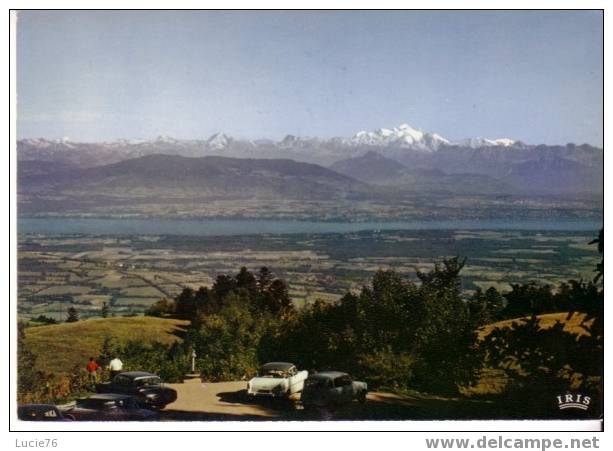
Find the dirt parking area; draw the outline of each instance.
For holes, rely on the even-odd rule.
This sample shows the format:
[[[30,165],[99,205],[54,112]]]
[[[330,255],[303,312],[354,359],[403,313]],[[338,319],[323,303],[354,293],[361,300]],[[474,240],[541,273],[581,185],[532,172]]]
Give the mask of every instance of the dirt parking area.
[[[160,411],[160,420],[165,421],[245,421],[366,420],[409,420],[475,418],[486,418],[493,413],[481,402],[447,398],[429,397],[418,395],[402,395],[384,392],[373,392],[368,394],[366,403],[362,404],[355,402],[332,409],[319,409],[307,412],[303,408],[297,395],[288,400],[278,399],[263,399],[249,400],[246,395],[246,381],[211,383],[203,382],[199,379],[192,379],[180,384],[169,384],[178,394],[177,400]]]

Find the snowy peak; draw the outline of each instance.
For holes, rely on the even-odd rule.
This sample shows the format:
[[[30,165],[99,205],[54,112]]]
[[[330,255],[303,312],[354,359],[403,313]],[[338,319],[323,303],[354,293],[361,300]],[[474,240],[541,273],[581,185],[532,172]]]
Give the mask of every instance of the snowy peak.
[[[468,138],[457,142],[456,145],[460,146],[473,148],[488,147],[503,147],[507,148],[520,146],[522,143],[519,141],[506,138],[491,139],[478,137],[476,138]]]
[[[208,147],[212,149],[218,150],[226,148],[230,143],[233,139],[222,133],[216,133],[210,137],[207,141]]]
[[[416,150],[427,151],[436,151],[440,146],[452,144],[447,139],[435,133],[429,133],[412,127],[405,123],[397,127],[389,129],[385,128],[381,128],[371,132],[361,131],[354,135],[347,143],[355,145],[381,146],[386,147],[391,146],[409,148]]]

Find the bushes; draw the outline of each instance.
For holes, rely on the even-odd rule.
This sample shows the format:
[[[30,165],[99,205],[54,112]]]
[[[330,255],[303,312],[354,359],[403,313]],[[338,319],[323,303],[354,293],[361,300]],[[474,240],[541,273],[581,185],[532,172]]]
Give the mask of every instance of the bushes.
[[[144,313],[145,316],[160,317],[166,317],[170,316],[175,313],[175,303],[164,298],[150,306]]]

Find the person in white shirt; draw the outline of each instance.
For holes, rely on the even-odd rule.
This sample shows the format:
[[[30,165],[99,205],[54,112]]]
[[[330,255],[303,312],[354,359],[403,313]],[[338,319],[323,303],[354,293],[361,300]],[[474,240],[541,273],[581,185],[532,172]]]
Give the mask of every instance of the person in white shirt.
[[[122,361],[117,357],[114,357],[110,362],[108,366],[109,371],[110,369],[110,374],[111,380],[118,374],[122,371],[123,365]]]

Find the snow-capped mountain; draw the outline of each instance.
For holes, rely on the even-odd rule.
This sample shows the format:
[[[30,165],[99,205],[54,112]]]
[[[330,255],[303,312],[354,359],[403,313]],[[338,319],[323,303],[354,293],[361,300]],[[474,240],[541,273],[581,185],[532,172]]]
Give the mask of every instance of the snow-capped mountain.
[[[520,141],[507,138],[491,139],[479,137],[475,138],[467,138],[459,141],[454,144],[462,147],[469,147],[474,149],[484,147],[503,147],[508,148],[521,146],[524,144]]]
[[[216,133],[209,138],[206,142],[209,148],[219,150],[228,147],[232,140],[233,139],[222,133]]]
[[[488,173],[494,170],[491,165],[496,165],[496,171],[503,174],[511,163],[529,161],[546,152],[551,153],[592,166],[600,166],[600,152],[590,152],[591,146],[576,146],[571,144],[564,146],[527,145],[517,140],[506,138],[493,139],[483,138],[470,138],[458,141],[452,141],[436,133],[424,131],[406,124],[402,124],[397,127],[358,132],[354,136],[326,138],[288,135],[280,140],[263,139],[251,140],[233,138],[222,132],[216,133],[206,139],[178,139],[166,136],[160,136],[151,140],[139,139],[122,139],[113,141],[90,143],[73,141],[66,139],[22,139],[17,144],[19,160],[62,161],[81,167],[91,167],[154,154],[175,155],[194,157],[213,155],[240,158],[256,158],[288,159],[327,166],[342,160],[359,157],[370,151],[375,151],[386,157],[411,167],[440,169],[450,173],[458,171],[478,171]]]
[[[407,124],[402,124],[397,127],[391,128],[380,128],[373,131],[359,131],[354,136],[347,138],[336,137],[330,138],[304,137],[289,135],[278,141],[263,139],[252,141],[235,139],[222,132],[216,133],[204,140],[186,140],[178,139],[167,136],[159,136],[153,140],[135,139],[120,139],[113,141],[97,143],[84,143],[74,142],[66,138],[53,140],[41,138],[35,139],[26,139],[19,141],[20,148],[37,149],[53,148],[57,150],[66,149],[84,148],[94,145],[101,148],[111,149],[136,147],[143,148],[192,148],[206,155],[210,151],[221,151],[237,147],[245,148],[245,146],[253,148],[263,147],[287,150],[308,148],[312,149],[321,147],[328,149],[334,148],[344,154],[351,153],[353,149],[360,147],[371,147],[405,149],[424,152],[433,152],[445,147],[456,146],[473,148],[488,147],[504,147],[509,148],[524,144],[519,141],[506,138],[495,139],[479,138],[469,138],[457,142],[453,142],[436,133],[428,132],[413,127]]]
[[[361,131],[354,135],[347,143],[353,145],[381,146],[386,147],[393,146],[407,148],[424,151],[436,151],[442,146],[451,144],[451,142],[443,137],[435,133],[430,133],[414,128],[407,124],[402,124],[399,126],[391,129],[381,128],[371,132]]]

